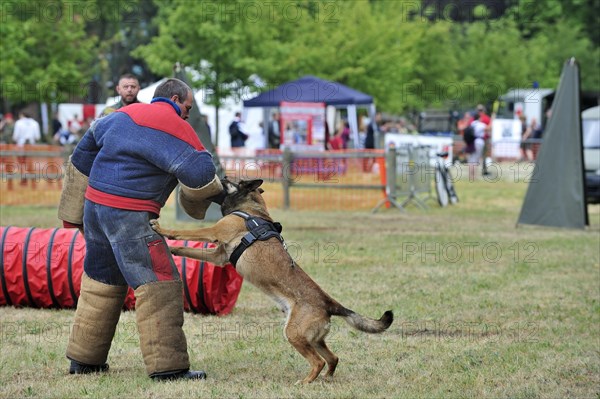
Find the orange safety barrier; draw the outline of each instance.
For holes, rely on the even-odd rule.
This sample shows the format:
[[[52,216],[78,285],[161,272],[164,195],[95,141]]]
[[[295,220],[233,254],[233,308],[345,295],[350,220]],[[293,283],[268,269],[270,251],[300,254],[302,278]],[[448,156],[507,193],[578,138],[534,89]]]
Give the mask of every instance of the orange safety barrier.
[[[2,177],[0,188],[3,192],[0,204],[6,205],[21,204],[41,204],[46,197],[51,197],[51,201],[45,204],[55,203],[60,194],[62,187],[62,180],[64,172],[64,163],[69,150],[64,147],[52,145],[29,145],[19,146],[12,144],[0,144],[0,173]]]

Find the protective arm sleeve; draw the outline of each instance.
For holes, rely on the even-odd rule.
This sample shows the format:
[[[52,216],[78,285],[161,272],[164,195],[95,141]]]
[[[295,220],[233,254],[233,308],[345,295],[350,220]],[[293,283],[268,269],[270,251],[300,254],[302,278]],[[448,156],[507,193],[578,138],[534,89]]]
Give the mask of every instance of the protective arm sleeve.
[[[223,192],[223,187],[219,178],[215,175],[212,181],[202,187],[196,188],[191,188],[186,186],[180,182],[179,202],[187,214],[196,219],[204,219],[206,212],[212,201],[210,198],[217,196]]]
[[[65,177],[63,180],[63,186],[58,211],[58,218],[62,220],[66,226],[78,225],[83,225],[83,211],[85,198],[85,194],[88,184],[88,177],[80,171],[74,166],[69,158],[66,167]]]

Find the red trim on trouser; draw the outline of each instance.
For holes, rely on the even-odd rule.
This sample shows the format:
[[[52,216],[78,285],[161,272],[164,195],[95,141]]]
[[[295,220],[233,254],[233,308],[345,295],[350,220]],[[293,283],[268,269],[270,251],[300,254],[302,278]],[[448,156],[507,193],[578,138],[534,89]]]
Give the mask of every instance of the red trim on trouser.
[[[163,240],[156,240],[148,243],[148,247],[151,259],[152,264],[152,268],[157,277],[158,281],[168,281],[173,280],[173,268],[170,261],[170,256],[167,251],[167,247]]]

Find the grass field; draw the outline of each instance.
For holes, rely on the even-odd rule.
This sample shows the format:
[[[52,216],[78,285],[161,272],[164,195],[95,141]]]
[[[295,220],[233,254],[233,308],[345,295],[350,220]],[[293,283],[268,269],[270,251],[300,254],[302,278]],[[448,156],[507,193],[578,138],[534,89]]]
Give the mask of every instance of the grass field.
[[[135,398],[215,397],[264,398],[286,397],[301,398],[596,398],[600,397],[600,205],[589,206],[591,226],[584,231],[525,226],[514,228],[527,184],[505,180],[491,183],[480,180],[474,182],[458,181],[457,190],[462,202],[455,206],[442,209],[433,204],[429,212],[412,207],[405,213],[386,208],[375,214],[367,212],[317,212],[272,210],[272,215],[285,226],[283,234],[297,261],[324,289],[350,309],[375,318],[385,310],[394,309],[396,320],[385,334],[374,336],[354,331],[340,319],[334,319],[328,344],[341,359],[333,381],[319,379],[309,386],[293,385],[308,372],[308,363],[282,338],[282,314],[266,296],[245,283],[233,313],[225,317],[214,317],[186,314],[184,324],[193,366],[207,370],[209,380],[201,382],[154,383],[145,375],[133,312],[124,312],[109,355],[110,371],[103,375],[69,376],[64,355],[73,311],[0,308],[0,397],[89,398],[112,397]],[[54,208],[2,206],[0,220],[1,225],[58,227]],[[191,227],[189,223],[175,222],[174,210],[168,206],[161,218],[163,226]]]

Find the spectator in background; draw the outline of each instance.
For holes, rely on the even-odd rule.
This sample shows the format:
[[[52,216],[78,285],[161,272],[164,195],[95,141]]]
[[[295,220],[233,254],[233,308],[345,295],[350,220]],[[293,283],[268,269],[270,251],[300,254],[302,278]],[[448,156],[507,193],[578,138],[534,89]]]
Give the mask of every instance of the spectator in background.
[[[80,122],[78,114],[74,114],[72,119],[68,120],[67,125],[68,123],[68,129],[71,134],[77,137],[79,137],[81,133],[82,127],[81,120]]]
[[[489,126],[491,122],[490,116],[486,114],[486,108],[482,104],[478,104],[477,107],[477,112],[479,116],[479,120],[487,126]]]
[[[343,149],[343,140],[341,136],[341,133],[336,133],[334,136],[329,139],[328,144],[328,149],[331,150],[339,150]]]
[[[19,120],[15,123],[14,128],[12,139],[17,145],[22,146],[26,144],[36,144],[37,141],[41,139],[41,132],[39,123],[31,117],[27,112],[21,111],[19,114]]]
[[[457,130],[458,134],[462,136],[464,133],[464,129],[472,123],[474,119],[473,118],[472,113],[468,111],[464,113],[462,118],[457,121]]]
[[[474,119],[471,112],[467,111],[463,114],[462,118],[457,121],[456,128],[457,134],[464,138],[464,133],[466,128],[470,126]],[[460,151],[457,155],[457,159],[461,162],[468,162],[468,157],[471,152],[475,149],[465,145]]]
[[[532,117],[529,125],[526,130],[525,135],[524,134],[526,140],[530,140],[534,139],[541,138],[542,133],[541,132],[541,128],[536,118]],[[535,159],[533,148],[534,144],[532,142],[528,142],[526,147],[527,155],[527,161],[533,162]]]
[[[366,133],[365,144],[365,149],[375,149],[375,135],[379,136],[382,131],[382,116],[380,112],[377,112],[375,116],[373,121],[368,125]]]
[[[531,138],[534,139],[541,139],[543,135],[543,130],[542,126],[538,123],[536,119],[534,119],[533,118],[531,123],[532,127],[532,134]],[[546,114],[547,116],[546,125],[551,115],[551,110],[548,110]],[[534,124],[534,120],[535,120],[535,126]]]
[[[234,119],[231,123],[229,127],[229,131],[231,138],[231,148],[237,148],[244,147],[245,143],[249,136],[243,131],[242,124],[241,113],[236,111]]]
[[[276,149],[280,149],[280,117],[278,112],[274,112],[269,122],[268,129],[268,140],[269,148]]]
[[[338,128],[336,128],[332,136],[331,134],[329,138],[327,141],[327,149],[330,150],[339,150],[343,148],[343,140],[341,137],[341,129],[343,128],[338,125]]]
[[[382,116],[380,112],[376,112],[374,119],[368,124],[366,131],[365,144],[365,149],[371,151],[369,150],[375,149],[375,136],[379,137],[382,131]],[[363,172],[371,172],[376,158],[363,158]]]
[[[531,144],[526,141],[530,138],[531,132],[527,125],[526,116],[522,113],[518,116],[521,124],[521,137],[520,148],[521,156],[519,161],[523,162],[523,161],[527,162],[532,160],[532,157],[530,157],[531,151]]]
[[[53,114],[52,123],[52,134],[53,138],[57,133],[59,133],[62,128],[62,124],[59,119],[58,112],[54,112]]]
[[[335,134],[334,137],[338,136],[341,143],[341,148],[343,149],[347,149],[348,147],[348,142],[350,138],[350,130],[349,123],[346,121],[341,121]]]
[[[63,128],[62,124],[59,119],[57,111],[56,113],[55,111],[52,122],[53,130],[53,138],[54,142],[60,145],[65,146],[75,144],[77,141],[77,136],[72,134],[68,129]]]
[[[136,76],[132,74],[128,73],[121,76],[118,83],[116,87],[117,94],[120,96],[120,100],[118,102],[107,107],[103,110],[100,116],[101,117],[106,115],[130,104],[139,103],[139,101],[137,98],[140,88],[139,82]]]
[[[475,169],[477,165],[481,162],[484,155],[484,150],[485,142],[484,142],[486,127],[487,125],[479,120],[480,116],[479,114],[475,114],[474,119],[471,125],[473,127],[475,136],[474,145],[473,151],[469,155],[468,159],[469,169],[469,177],[471,181],[475,179]]]
[[[330,144],[331,136],[328,122],[326,121],[324,121],[325,136],[324,147],[325,150],[329,150],[330,148]]]
[[[11,143],[14,130],[14,126],[15,124],[14,119],[12,113],[6,113],[2,118],[0,122],[0,143],[6,144]]]
[[[491,137],[491,120],[490,116],[486,112],[486,108],[481,104],[477,104],[477,113],[479,117],[479,121],[485,125],[485,129],[483,139],[484,146],[482,150],[482,173],[485,177],[488,175],[486,158],[487,158],[489,150],[489,141]]]
[[[19,146],[24,147],[25,144],[35,145],[37,141],[41,139],[41,132],[39,123],[31,117],[28,113],[21,111],[19,114],[19,118],[16,122],[14,128],[12,139]],[[28,167],[28,163],[25,154],[17,156],[17,161],[19,162],[21,170],[21,185],[27,185],[27,179],[24,174],[32,169]],[[32,181],[32,187],[35,187],[35,178]]]

